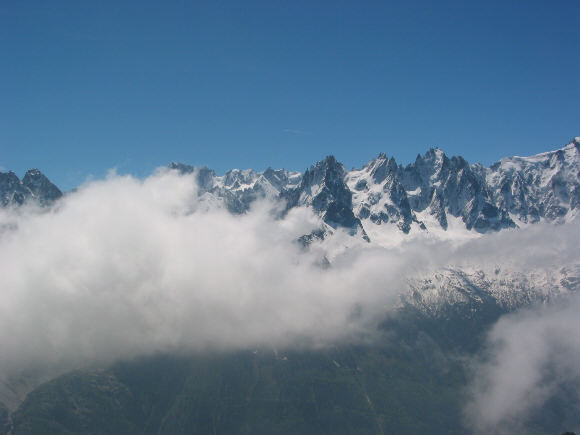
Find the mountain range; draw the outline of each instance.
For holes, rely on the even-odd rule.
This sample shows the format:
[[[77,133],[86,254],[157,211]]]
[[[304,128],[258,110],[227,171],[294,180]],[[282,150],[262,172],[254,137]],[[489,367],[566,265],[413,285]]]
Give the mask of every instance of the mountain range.
[[[431,148],[423,156],[418,155],[413,163],[403,166],[382,153],[360,169],[348,170],[331,155],[301,173],[269,168],[262,172],[234,169],[220,176],[207,167],[198,168],[182,163],[171,163],[168,168],[184,173],[194,173],[198,184],[198,197],[210,207],[223,207],[235,214],[245,213],[256,200],[263,198],[278,198],[284,201],[286,210],[296,207],[309,207],[322,217],[327,226],[324,230],[344,228],[369,240],[369,234],[377,234],[395,228],[404,234],[461,228],[483,233],[544,221],[553,222],[564,222],[574,218],[580,205],[580,138],[577,137],[560,149],[527,157],[506,157],[489,167],[469,163],[460,156],[448,157],[440,148]],[[21,180],[12,172],[0,173],[0,204],[5,207],[16,206],[35,201],[47,206],[60,198],[63,193],[37,169],[30,169]]]

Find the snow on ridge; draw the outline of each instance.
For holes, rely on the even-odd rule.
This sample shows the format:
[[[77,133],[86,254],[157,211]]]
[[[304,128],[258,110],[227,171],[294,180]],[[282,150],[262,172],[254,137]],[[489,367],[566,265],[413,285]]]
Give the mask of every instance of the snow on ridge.
[[[548,161],[555,154],[559,152],[563,152],[571,155],[567,155],[568,159],[578,155],[576,144],[580,142],[580,137],[575,137],[573,141],[570,142],[563,147],[549,151],[544,152],[536,154],[529,156],[520,156],[516,155],[500,159],[498,163],[502,164],[505,163],[517,162],[528,163],[539,163]]]

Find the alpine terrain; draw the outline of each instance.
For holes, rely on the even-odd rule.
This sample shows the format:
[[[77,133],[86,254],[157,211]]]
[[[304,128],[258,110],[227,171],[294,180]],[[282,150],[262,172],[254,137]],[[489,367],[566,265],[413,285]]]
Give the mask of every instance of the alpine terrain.
[[[379,434],[398,433],[558,433],[580,429],[580,374],[557,359],[535,357],[544,351],[531,337],[555,337],[545,354],[570,357],[564,349],[572,338],[558,332],[560,323],[546,319],[574,309],[580,289],[580,257],[573,245],[580,208],[580,136],[561,148],[529,157],[506,157],[486,168],[433,147],[405,167],[382,153],[361,168],[348,170],[331,155],[301,173],[269,168],[263,171],[233,169],[220,176],[210,169],[174,162],[159,172],[192,178],[196,188],[184,214],[217,213],[240,220],[265,204],[275,224],[289,225],[305,213],[312,224],[288,243],[299,253],[295,263],[314,257],[313,272],[322,283],[352,266],[364,270],[347,288],[344,327],[350,333],[325,332],[324,340],[301,330],[293,342],[195,347],[182,352],[161,348],[99,362],[43,371],[41,363],[24,372],[0,373],[0,434],[101,433],[245,433]],[[0,223],[0,245],[9,242],[16,231],[27,231],[22,216],[59,216],[84,188],[64,193],[37,169],[30,169],[21,180],[12,172],[0,173],[0,202],[3,219]],[[510,369],[514,374],[541,373],[532,383],[511,386],[511,394],[522,391],[516,400],[506,399],[492,374]],[[369,286],[395,293],[392,299],[356,299]],[[243,313],[247,303],[260,305],[261,301],[246,300],[241,289],[235,312]],[[163,273],[169,276],[176,261],[195,267],[194,261],[168,256],[172,259]],[[136,303],[154,306],[159,303],[153,290]],[[386,252],[394,259],[388,264],[374,259],[374,252]],[[61,261],[72,274],[79,274],[73,258]],[[163,202],[174,194],[163,187],[155,193]],[[284,285],[272,266],[272,288]],[[215,309],[207,318],[218,322],[224,312]],[[121,255],[117,261],[129,270],[134,264]],[[201,297],[195,307],[211,307]],[[0,316],[12,305],[0,303]],[[554,257],[541,249],[553,245]],[[114,246],[105,254],[117,259]],[[148,258],[136,252],[135,263]],[[235,272],[219,269],[216,274],[227,275]],[[79,249],[91,250],[79,239]],[[232,279],[232,287],[246,285]],[[516,359],[530,349],[530,357]],[[0,319],[0,328],[12,327]],[[279,323],[294,321],[280,316]],[[152,328],[151,340],[159,339]],[[232,250],[238,241],[232,236]]]

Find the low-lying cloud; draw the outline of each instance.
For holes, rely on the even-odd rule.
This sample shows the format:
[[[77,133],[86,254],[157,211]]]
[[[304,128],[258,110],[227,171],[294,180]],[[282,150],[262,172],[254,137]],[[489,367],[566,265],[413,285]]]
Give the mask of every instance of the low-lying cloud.
[[[485,360],[481,360],[474,366],[474,375],[471,392],[473,398],[466,409],[466,419],[477,433],[504,433],[525,432],[525,426],[535,411],[541,409],[551,397],[558,393],[562,386],[572,386],[571,390],[575,392],[580,378],[580,336],[578,332],[580,328],[580,297],[574,294],[564,303],[539,307],[504,316],[495,325],[489,335],[490,351]],[[570,403],[578,403],[578,394],[568,398]]]
[[[0,243],[0,264],[2,268],[2,296],[0,300],[0,372],[36,364],[79,364],[176,349],[237,348],[261,345],[283,346],[300,342],[314,345],[361,333],[393,298],[392,288],[401,288],[405,279],[396,272],[404,267],[387,253],[367,255],[359,253],[329,273],[317,265],[321,259],[317,253],[304,253],[294,239],[320,225],[319,219],[306,209],[293,210],[284,220],[275,219],[271,204],[259,204],[245,216],[234,216],[221,209],[199,210],[193,177],[163,171],[142,181],[129,177],[111,176],[107,180],[91,183],[65,198],[54,211],[43,213],[21,210],[18,216],[8,210],[2,215]],[[353,311],[357,306],[365,315],[354,320]]]
[[[181,175],[173,171],[161,171],[144,180],[113,174],[104,180],[93,182],[66,196],[49,212],[32,209],[0,210],[0,375],[43,366],[66,368],[161,352],[214,349],[238,349],[259,346],[314,346],[372,335],[383,315],[398,302],[398,295],[406,289],[408,277],[446,266],[509,267],[526,272],[576,261],[580,244],[578,225],[537,225],[520,231],[507,231],[459,243],[418,236],[389,249],[353,239],[339,232],[332,243],[353,245],[332,257],[332,268],[319,267],[325,247],[305,251],[294,240],[320,226],[320,219],[307,209],[295,209],[279,220],[273,202],[256,203],[248,213],[240,216],[198,201],[193,174]],[[559,374],[577,376],[573,363],[580,355],[577,314],[579,305],[576,299],[573,304],[506,317],[499,322],[489,337],[493,357],[481,365],[468,412],[481,430],[523,417],[551,391],[541,376],[546,363]],[[556,347],[567,356],[561,361],[549,357]]]

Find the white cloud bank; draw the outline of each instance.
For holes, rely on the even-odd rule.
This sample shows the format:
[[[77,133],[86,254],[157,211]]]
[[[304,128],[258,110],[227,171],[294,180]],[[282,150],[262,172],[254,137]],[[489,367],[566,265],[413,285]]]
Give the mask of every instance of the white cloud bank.
[[[401,288],[404,279],[393,272],[401,266],[387,254],[355,255],[329,274],[315,265],[319,257],[302,252],[294,239],[317,226],[319,220],[305,209],[295,210],[283,220],[275,220],[265,203],[246,215],[234,216],[222,210],[191,212],[197,206],[193,176],[180,176],[173,172],[162,172],[143,181],[128,177],[112,176],[106,180],[89,184],[64,199],[57,209],[49,213],[22,212],[19,217],[6,210],[1,216],[0,255],[1,274],[0,317],[0,373],[36,364],[72,365],[177,349],[236,348],[260,345],[287,345],[297,343],[321,343],[360,333],[390,302],[389,288]],[[354,321],[352,314],[356,306],[362,306],[365,316]]]
[[[552,267],[578,260],[579,225],[535,226],[519,231],[505,231],[459,244],[418,237],[389,248],[361,242],[333,257],[333,268],[325,270],[317,266],[321,251],[303,252],[294,240],[319,225],[319,219],[306,209],[295,209],[283,220],[276,220],[270,211],[274,204],[258,204],[244,216],[233,216],[222,210],[208,210],[198,204],[193,176],[164,170],[144,180],[112,175],[105,180],[90,183],[64,198],[55,209],[45,214],[32,210],[0,210],[0,374],[46,366],[66,368],[164,351],[245,348],[255,346],[317,345],[368,334],[406,287],[408,276],[449,265],[485,267],[499,265],[524,271]],[[547,364],[564,377],[579,375],[574,363],[580,355],[578,302],[567,306],[506,317],[494,329],[490,337],[494,358],[480,366],[468,412],[478,428],[497,427],[507,420],[522,417],[546,396],[542,373]],[[550,356],[556,348],[566,357],[556,360]],[[340,233],[332,243],[341,244]]]

